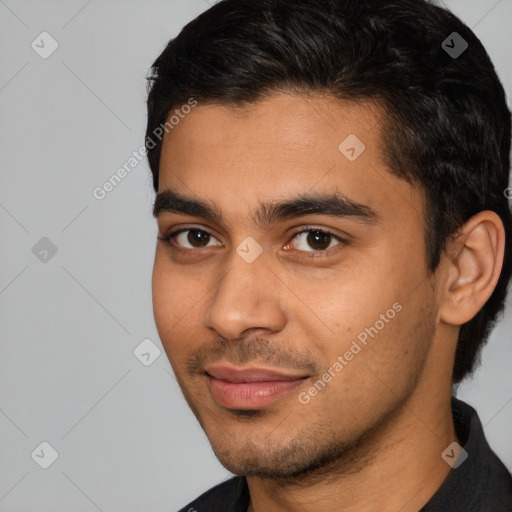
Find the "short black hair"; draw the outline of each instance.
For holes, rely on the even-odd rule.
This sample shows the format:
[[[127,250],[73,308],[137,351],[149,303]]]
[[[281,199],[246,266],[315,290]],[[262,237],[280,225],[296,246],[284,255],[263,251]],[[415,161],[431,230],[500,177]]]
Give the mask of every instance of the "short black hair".
[[[155,61],[148,77],[148,116],[146,146],[155,192],[158,185],[162,136],[155,137],[159,127],[165,124],[173,108],[194,101],[238,107],[263,100],[279,92],[304,94],[319,93],[348,101],[374,101],[384,109],[385,125],[381,128],[382,152],[393,174],[420,188],[425,196],[425,238],[429,276],[436,271],[447,242],[470,217],[483,210],[495,211],[503,222],[506,235],[504,263],[499,280],[490,298],[474,318],[461,326],[452,377],[455,385],[474,370],[481,350],[504,307],[512,269],[512,215],[505,191],[509,183],[511,131],[511,116],[503,89],[490,58],[475,34],[451,12],[426,0],[222,0],[187,24]],[[462,49],[467,46],[460,56],[448,51],[452,48]]]

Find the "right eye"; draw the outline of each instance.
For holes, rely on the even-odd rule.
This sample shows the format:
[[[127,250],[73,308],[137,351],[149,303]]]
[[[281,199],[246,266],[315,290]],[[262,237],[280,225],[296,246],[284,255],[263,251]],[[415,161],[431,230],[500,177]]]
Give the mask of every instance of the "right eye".
[[[208,243],[211,239],[215,239],[211,233],[201,229],[186,228],[162,235],[159,235],[158,238],[171,247],[175,247],[175,243],[177,242],[178,246],[187,250],[200,248],[209,247]],[[220,244],[215,244],[212,246],[217,246]],[[189,246],[186,245],[188,242]]]

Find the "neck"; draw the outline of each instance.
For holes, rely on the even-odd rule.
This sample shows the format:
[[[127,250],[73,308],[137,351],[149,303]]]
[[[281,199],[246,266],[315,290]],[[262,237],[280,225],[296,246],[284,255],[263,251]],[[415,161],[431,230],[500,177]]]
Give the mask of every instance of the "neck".
[[[334,463],[328,468],[322,468],[315,473],[293,481],[268,480],[257,477],[247,477],[251,501],[248,512],[316,512],[320,510],[327,512],[369,512],[377,509],[381,512],[418,512],[435,493],[447,476],[451,468],[440,455],[450,443],[457,440],[451,410],[451,386],[445,386],[446,392],[433,394],[433,390],[440,387],[420,384],[407,402],[403,403],[392,417],[388,418],[381,426],[365,438],[348,457]]]

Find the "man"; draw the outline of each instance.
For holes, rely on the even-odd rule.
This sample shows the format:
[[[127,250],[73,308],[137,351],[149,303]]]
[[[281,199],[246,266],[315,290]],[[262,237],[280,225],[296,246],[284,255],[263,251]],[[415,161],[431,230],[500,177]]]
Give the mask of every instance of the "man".
[[[181,510],[202,512],[459,511],[512,511],[512,480],[509,472],[487,445],[476,410],[453,397],[453,387],[473,371],[477,356],[504,304],[512,268],[512,220],[508,200],[510,117],[502,87],[483,47],[469,28],[447,11],[423,0],[223,0],[188,24],[155,61],[150,78],[146,145],[156,194],[154,209],[159,231],[153,274],[153,302],[157,330],[184,395],[220,461],[235,477],[209,491]]]

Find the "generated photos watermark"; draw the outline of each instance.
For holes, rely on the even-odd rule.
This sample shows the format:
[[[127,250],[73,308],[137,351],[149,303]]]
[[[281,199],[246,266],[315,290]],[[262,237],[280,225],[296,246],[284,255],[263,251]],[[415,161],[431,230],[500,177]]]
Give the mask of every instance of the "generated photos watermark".
[[[350,347],[343,355],[339,355],[337,359],[317,381],[306,391],[299,393],[298,400],[301,404],[306,405],[326,387],[328,383],[342,371],[356,355],[360,353],[368,344],[370,338],[375,338],[383,328],[403,310],[403,306],[396,301],[385,313],[380,315],[379,319],[371,326],[366,328],[357,335],[356,339],[352,340]]]
[[[94,198],[101,201],[120,184],[123,179],[147,156],[147,150],[153,149],[157,144],[153,138],[154,137],[162,141],[165,133],[168,133],[176,127],[192,110],[192,109],[198,105],[198,101],[193,98],[189,98],[188,102],[177,109],[169,116],[166,122],[161,124],[156,128],[152,132],[153,137],[148,136],[144,145],[141,145],[137,150],[132,152],[131,156],[101,185],[94,188],[92,192]]]

